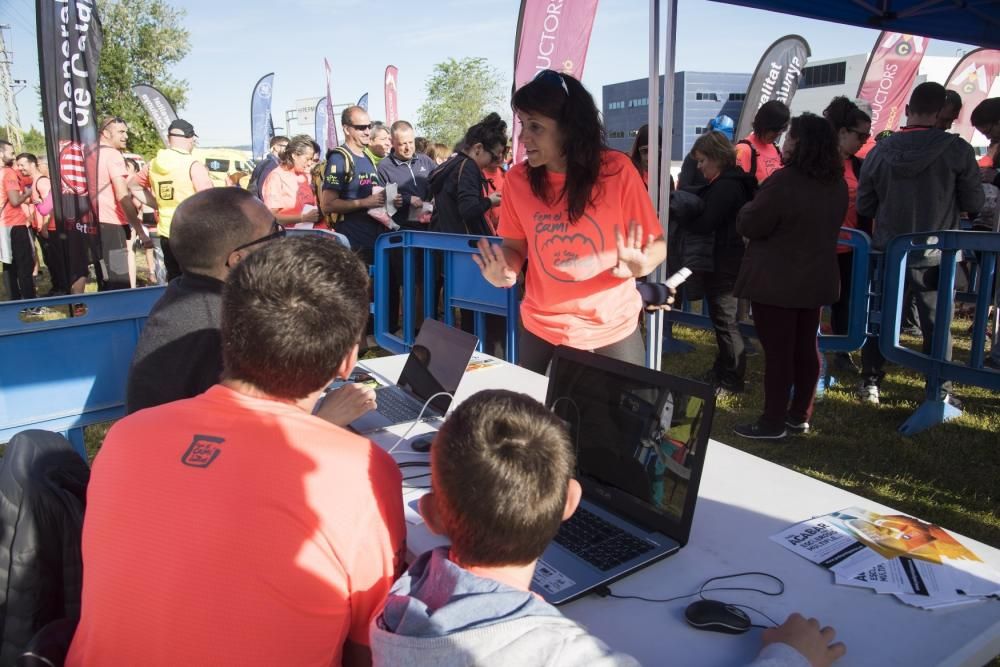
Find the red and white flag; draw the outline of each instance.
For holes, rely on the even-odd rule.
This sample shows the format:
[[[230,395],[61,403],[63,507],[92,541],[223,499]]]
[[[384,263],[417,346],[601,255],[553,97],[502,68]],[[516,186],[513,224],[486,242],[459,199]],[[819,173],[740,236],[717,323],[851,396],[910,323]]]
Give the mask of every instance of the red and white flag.
[[[397,88],[398,78],[398,68],[392,65],[388,65],[385,71],[384,83],[385,115],[385,123],[390,126],[398,120],[398,92]]]
[[[975,130],[971,122],[971,115],[976,106],[988,97],[1000,73],[1000,50],[980,48],[969,52],[956,64],[947,81],[946,88],[956,91],[961,96],[963,104],[960,115],[951,129],[968,141],[972,140]]]
[[[928,38],[891,32],[882,32],[877,40],[860,85],[857,97],[870,103],[872,107],[872,137],[885,130],[896,130],[901,126],[906,104],[914,82],[918,74],[919,66],[929,43]]]

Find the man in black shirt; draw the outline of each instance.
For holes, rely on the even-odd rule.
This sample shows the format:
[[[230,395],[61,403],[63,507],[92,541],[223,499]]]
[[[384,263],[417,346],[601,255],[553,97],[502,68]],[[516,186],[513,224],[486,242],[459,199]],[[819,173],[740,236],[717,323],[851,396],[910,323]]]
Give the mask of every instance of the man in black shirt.
[[[219,381],[223,363],[220,332],[223,284],[231,268],[256,249],[284,237],[284,230],[261,201],[248,192],[237,188],[217,188],[196,193],[180,205],[174,215],[171,231],[172,248],[184,274],[170,282],[163,295],[152,308],[135,350],[129,374],[126,398],[127,413],[200,394]],[[331,394],[323,404],[320,415],[336,424],[345,425],[374,407],[374,391],[361,385],[349,384]]]

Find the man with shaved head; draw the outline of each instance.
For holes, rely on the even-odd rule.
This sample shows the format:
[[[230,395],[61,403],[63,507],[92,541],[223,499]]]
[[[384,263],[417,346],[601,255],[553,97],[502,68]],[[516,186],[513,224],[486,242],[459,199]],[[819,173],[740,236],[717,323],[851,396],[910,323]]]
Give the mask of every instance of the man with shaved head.
[[[231,269],[255,250],[284,236],[285,232],[262,202],[247,191],[237,188],[215,188],[195,193],[176,208],[171,225],[171,247],[183,273],[169,283],[163,295],[153,307],[137,344],[129,373],[126,398],[127,413],[198,395],[219,381],[223,366],[220,329],[223,284]],[[323,403],[319,416],[344,426],[374,407],[374,391],[359,384],[349,384],[336,391]]]

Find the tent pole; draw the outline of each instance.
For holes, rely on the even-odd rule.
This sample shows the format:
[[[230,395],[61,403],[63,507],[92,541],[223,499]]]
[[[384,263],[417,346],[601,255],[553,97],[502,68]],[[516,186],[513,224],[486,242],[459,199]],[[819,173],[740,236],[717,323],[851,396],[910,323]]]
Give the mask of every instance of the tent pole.
[[[654,161],[650,162],[650,194],[657,209],[662,228],[666,236],[669,220],[669,185],[672,149],[672,126],[676,45],[677,0],[667,0],[665,46],[666,64],[664,77],[662,113],[659,108],[659,36],[660,0],[650,0],[650,41],[649,124],[649,147],[655,146],[654,139],[659,137],[659,129],[663,131],[658,167],[654,167]],[[646,317],[647,333],[647,366],[660,371],[663,345],[664,313],[658,310],[654,315]],[[665,262],[650,275],[652,280],[661,282],[667,278]]]

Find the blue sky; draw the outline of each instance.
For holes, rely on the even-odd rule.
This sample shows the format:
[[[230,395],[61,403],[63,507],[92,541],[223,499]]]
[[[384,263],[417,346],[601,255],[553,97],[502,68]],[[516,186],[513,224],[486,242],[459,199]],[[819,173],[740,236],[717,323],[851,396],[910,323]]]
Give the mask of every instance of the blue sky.
[[[274,122],[283,126],[285,109],[295,108],[295,100],[324,94],[323,57],[329,58],[333,67],[332,88],[335,102],[349,102],[369,91],[373,119],[385,116],[381,80],[386,64],[398,66],[400,117],[413,120],[424,97],[425,82],[436,63],[448,58],[485,57],[508,82],[512,78],[514,39],[519,0],[386,0],[376,3],[359,0],[288,0],[282,3],[253,0],[171,0],[174,6],[187,11],[186,24],[191,34],[191,52],[177,67],[176,75],[189,81],[189,103],[177,112],[196,126],[203,146],[249,144],[249,99],[254,82],[264,73],[275,71]],[[782,35],[796,32],[810,43],[814,60],[866,52],[872,48],[877,32],[700,0],[679,0],[677,70],[750,72],[767,46]],[[603,85],[648,75],[648,2],[644,0],[601,0],[593,31],[583,81],[599,101]],[[5,34],[14,53],[13,78],[27,80],[30,86],[17,96],[22,125],[41,127],[37,99],[33,91],[38,81],[34,19],[35,0],[0,0],[0,22],[13,28]],[[963,45],[932,40],[929,55],[953,55]]]

